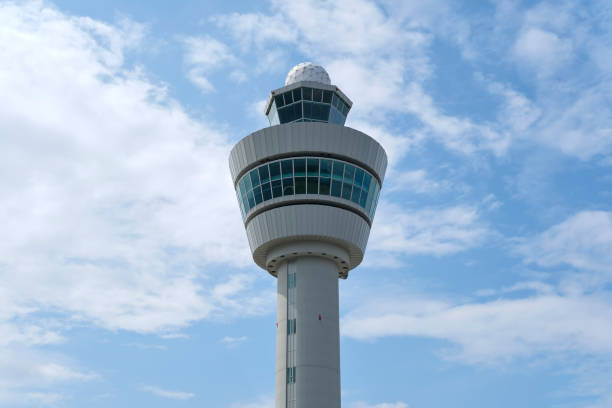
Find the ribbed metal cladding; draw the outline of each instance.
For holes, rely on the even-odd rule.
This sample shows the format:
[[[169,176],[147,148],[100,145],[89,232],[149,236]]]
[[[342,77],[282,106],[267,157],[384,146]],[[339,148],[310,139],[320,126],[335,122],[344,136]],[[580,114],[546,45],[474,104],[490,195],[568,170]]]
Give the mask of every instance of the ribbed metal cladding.
[[[247,225],[246,229],[248,239],[254,260],[261,268],[266,269],[266,257],[269,250],[278,245],[289,242],[313,240],[328,242],[341,246],[349,253],[350,269],[356,267],[362,260],[369,236],[370,228],[364,219],[355,213],[342,209],[324,205],[300,204],[276,208],[263,212],[252,219]]]
[[[280,157],[298,156],[304,154],[317,154],[334,157],[358,164],[374,174],[382,185],[387,165],[386,155],[381,145],[368,135],[348,127],[326,123],[301,123],[297,122],[264,128],[247,136],[235,145],[231,152],[229,162],[233,181],[235,185],[239,177],[247,170],[265,161]]]

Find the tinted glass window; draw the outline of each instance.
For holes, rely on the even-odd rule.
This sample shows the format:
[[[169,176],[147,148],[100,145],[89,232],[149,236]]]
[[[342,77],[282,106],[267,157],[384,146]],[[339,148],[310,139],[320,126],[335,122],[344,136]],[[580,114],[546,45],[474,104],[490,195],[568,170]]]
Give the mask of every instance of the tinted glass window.
[[[293,195],[294,193],[294,186],[292,177],[287,179],[283,179],[282,181],[283,185],[283,194],[284,196],[289,195]]]
[[[312,101],[312,90],[313,92],[312,88],[303,88],[303,99],[307,100]]]
[[[264,201],[268,200],[272,198],[271,190],[271,186],[269,182],[265,182],[267,183],[262,184],[262,191],[263,199]]]
[[[287,105],[293,103],[292,92],[291,91],[283,93],[285,105]]]
[[[307,175],[311,177],[318,177],[319,173],[319,159],[309,159],[311,158],[307,159]]]
[[[249,204],[249,208],[253,208],[255,204],[254,195],[253,196],[253,191],[249,191],[247,195],[248,202]]]
[[[352,183],[355,172],[355,167],[349,164],[347,164],[345,165],[344,176],[344,182],[348,183]]]
[[[320,171],[321,177],[330,177],[331,173],[331,168],[332,162],[331,160],[327,160],[321,159],[320,162]]]
[[[294,167],[295,175],[296,177],[301,176],[305,176],[306,170],[306,159],[295,159],[294,162]]]
[[[332,181],[331,195],[336,197],[340,197],[341,193],[342,186],[342,182],[341,181],[333,180]]]
[[[322,91],[323,90],[314,88],[313,91],[313,101],[317,102],[321,102],[322,98]]]
[[[292,160],[288,159],[290,160],[284,160],[281,162],[282,168],[282,177],[285,178],[289,178],[293,177],[293,167]]]
[[[333,166],[333,175],[332,177],[337,180],[342,180],[344,168],[344,164],[342,162],[334,161]]]
[[[320,180],[320,189],[319,194],[324,195],[329,195],[330,193],[330,179],[328,178],[321,177]]]
[[[304,102],[304,117],[307,118],[312,119],[312,109],[313,103],[309,102]]]
[[[358,203],[360,198],[361,190],[360,188],[354,185],[353,188],[351,199],[354,203]]]
[[[274,98],[275,102],[277,108],[284,106],[284,103],[282,94],[278,95],[277,94]]]
[[[323,92],[323,96],[322,101],[325,103],[331,103],[332,93],[331,91],[325,90]]]
[[[351,196],[352,185],[349,183],[345,182],[343,183],[342,184],[342,192],[341,197],[344,199],[349,200]]]
[[[371,179],[371,175],[369,173],[365,173],[363,183],[363,187],[362,185],[363,190],[367,192],[369,189]]]
[[[362,169],[358,168],[356,168],[355,171],[354,185],[355,185],[361,188],[364,175],[364,171]]]
[[[306,178],[304,177],[295,177],[295,194],[305,194],[306,192]]]
[[[264,166],[259,167],[259,172],[260,180],[261,184],[263,184],[270,181],[269,173],[267,165],[262,165]]]
[[[259,175],[257,169],[253,170],[249,173],[250,175],[251,182],[253,187],[258,186],[260,183]]]
[[[279,180],[280,178],[280,162],[274,162],[269,164],[271,181],[272,180]]]
[[[293,110],[292,106],[288,106],[282,108],[278,110],[279,119],[280,123],[287,123],[291,121],[291,117]]]
[[[291,120],[295,120],[298,119],[302,117],[302,103],[297,103],[293,105],[293,119]]]
[[[282,196],[282,184],[281,180],[275,180],[273,181],[272,182],[272,195],[274,198]]]
[[[261,188],[260,186],[253,188],[253,192],[255,199],[255,203],[258,204],[262,202]]]
[[[308,177],[307,180],[307,193],[310,194],[318,194],[318,177]]]
[[[298,101],[302,100],[301,89],[302,88],[298,88],[293,90],[293,99],[294,101]]]

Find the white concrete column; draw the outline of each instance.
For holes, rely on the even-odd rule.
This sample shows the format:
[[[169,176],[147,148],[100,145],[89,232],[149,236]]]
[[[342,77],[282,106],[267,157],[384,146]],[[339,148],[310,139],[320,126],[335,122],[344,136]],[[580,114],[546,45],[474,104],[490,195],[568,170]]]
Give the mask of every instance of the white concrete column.
[[[340,358],[339,333],[338,264],[330,258],[304,255],[283,262],[278,269],[278,312],[276,379],[276,408],[340,408]],[[287,328],[288,317],[295,317],[295,330]],[[291,373],[288,380],[287,373],[292,371],[295,366],[295,379],[293,383]],[[295,273],[295,279],[290,275]],[[293,349],[293,354],[288,357]]]

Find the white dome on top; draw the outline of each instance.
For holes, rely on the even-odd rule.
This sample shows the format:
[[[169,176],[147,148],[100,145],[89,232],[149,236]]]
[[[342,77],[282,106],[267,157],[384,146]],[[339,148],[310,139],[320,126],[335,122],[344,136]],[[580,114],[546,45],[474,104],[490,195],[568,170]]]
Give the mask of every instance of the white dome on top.
[[[327,85],[331,85],[330,78],[326,70],[322,67],[309,62],[305,62],[297,65],[290,70],[286,78],[285,86],[302,81],[309,81],[322,83]]]

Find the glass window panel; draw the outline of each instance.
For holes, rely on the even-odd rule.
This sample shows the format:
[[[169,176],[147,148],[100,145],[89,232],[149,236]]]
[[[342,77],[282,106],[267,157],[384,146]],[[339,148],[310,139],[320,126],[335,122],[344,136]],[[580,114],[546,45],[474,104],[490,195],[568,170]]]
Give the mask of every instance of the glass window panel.
[[[320,189],[319,194],[324,195],[329,195],[330,193],[330,178],[321,177],[320,182]]]
[[[307,100],[312,101],[312,90],[313,92],[312,88],[303,88],[303,99]]]
[[[373,180],[372,179],[372,184],[371,184],[366,203],[366,210],[369,214],[371,207],[373,198],[377,182]]]
[[[262,187],[258,186],[253,189],[253,193],[255,198],[255,202],[256,204],[260,204],[263,200],[262,201],[261,188]]]
[[[320,89],[315,89],[317,88],[313,89],[313,98],[312,100],[316,102],[321,102],[322,98],[322,90]]]
[[[259,175],[257,169],[255,169],[250,172],[250,174],[249,172],[251,181],[253,187],[258,186],[260,183]]]
[[[253,192],[252,190],[248,192],[247,196],[249,207],[249,209],[253,208],[255,206],[255,202]]]
[[[362,189],[354,185],[351,197],[351,201],[352,201],[355,203],[359,203],[360,196]]]
[[[302,118],[302,103],[297,103],[293,105],[293,115],[295,119],[299,119]]]
[[[312,107],[312,118],[316,120],[321,120],[322,114],[321,107],[322,105],[314,103]]]
[[[291,91],[283,93],[285,105],[287,105],[293,103],[293,101],[292,92]]]
[[[358,168],[356,168],[355,172],[355,176],[353,184],[359,187],[363,186],[362,185],[363,178],[364,174],[364,172],[362,169]]]
[[[331,195],[336,197],[340,197],[341,195],[342,183],[341,181],[333,180],[332,182],[331,191]]]
[[[322,101],[325,103],[330,104],[331,102],[332,92],[327,90],[324,90],[323,92],[323,96]]]
[[[279,180],[281,176],[280,175],[280,162],[273,162],[269,164],[271,181],[272,180]]]
[[[291,116],[293,111],[293,109],[290,105],[285,107],[278,110],[280,123],[287,123],[291,120]]]
[[[287,178],[282,180],[283,184],[283,194],[284,196],[289,195],[293,195],[294,193],[294,186],[293,179],[291,178]]]
[[[309,102],[304,102],[304,117],[307,118],[311,119],[313,116],[312,109],[313,103]]]
[[[282,196],[282,185],[281,180],[276,180],[272,181],[272,194],[273,198],[279,197]]]
[[[298,101],[302,100],[301,89],[302,88],[298,88],[293,90],[293,99],[294,101]]]
[[[369,190],[370,184],[372,177],[369,173],[365,173],[364,176],[363,184],[362,189],[367,192]]]
[[[344,168],[344,163],[338,161],[334,161],[333,166],[333,171],[332,175],[333,179],[341,181],[343,176]]]
[[[294,159],[294,166],[295,176],[298,177],[302,177],[306,175],[306,159],[301,158],[303,159]]]
[[[335,93],[334,93],[332,97],[332,105],[337,108],[338,108],[338,98]]]
[[[368,194],[368,192],[367,191],[362,189],[362,193],[361,193],[359,201],[359,205],[364,208],[366,207],[366,202]]]
[[[320,162],[320,175],[323,177],[330,177],[331,173],[331,169],[332,161],[330,160],[321,159]]]
[[[268,166],[266,163],[265,165],[263,165],[258,168],[260,177],[260,181],[262,185],[263,184],[270,181]]]
[[[306,178],[304,177],[295,177],[295,194],[305,194],[306,192]]]
[[[310,177],[318,177],[319,175],[319,159],[316,159],[311,158],[307,159],[307,175]]]
[[[320,110],[321,108],[320,115],[321,120],[326,121],[330,120],[329,119],[330,107],[330,105],[320,105]]]
[[[281,94],[274,96],[275,103],[277,108],[284,106],[284,103],[282,94]]]
[[[310,194],[318,194],[318,177],[308,177],[307,180],[307,193]]]
[[[293,176],[293,167],[292,160],[288,159],[290,160],[284,160],[281,162],[282,168],[282,177],[285,178],[292,178]]]
[[[344,176],[344,182],[347,183],[352,183],[353,181],[354,176],[355,172],[355,168],[353,165],[347,164],[345,165]]]
[[[249,202],[245,193],[242,197],[243,208],[244,208],[245,213],[248,212],[249,208]]]
[[[345,200],[350,200],[352,187],[352,184],[350,184],[346,182],[345,182],[341,185],[343,185],[342,190],[342,198],[347,199]]]
[[[265,182],[267,183],[262,184],[261,188],[262,188],[263,201],[266,201],[272,199],[271,186],[269,182]]]
[[[239,182],[238,185],[239,185],[239,189],[243,195],[244,195],[247,189],[246,190],[245,181],[245,177],[242,177]]]

